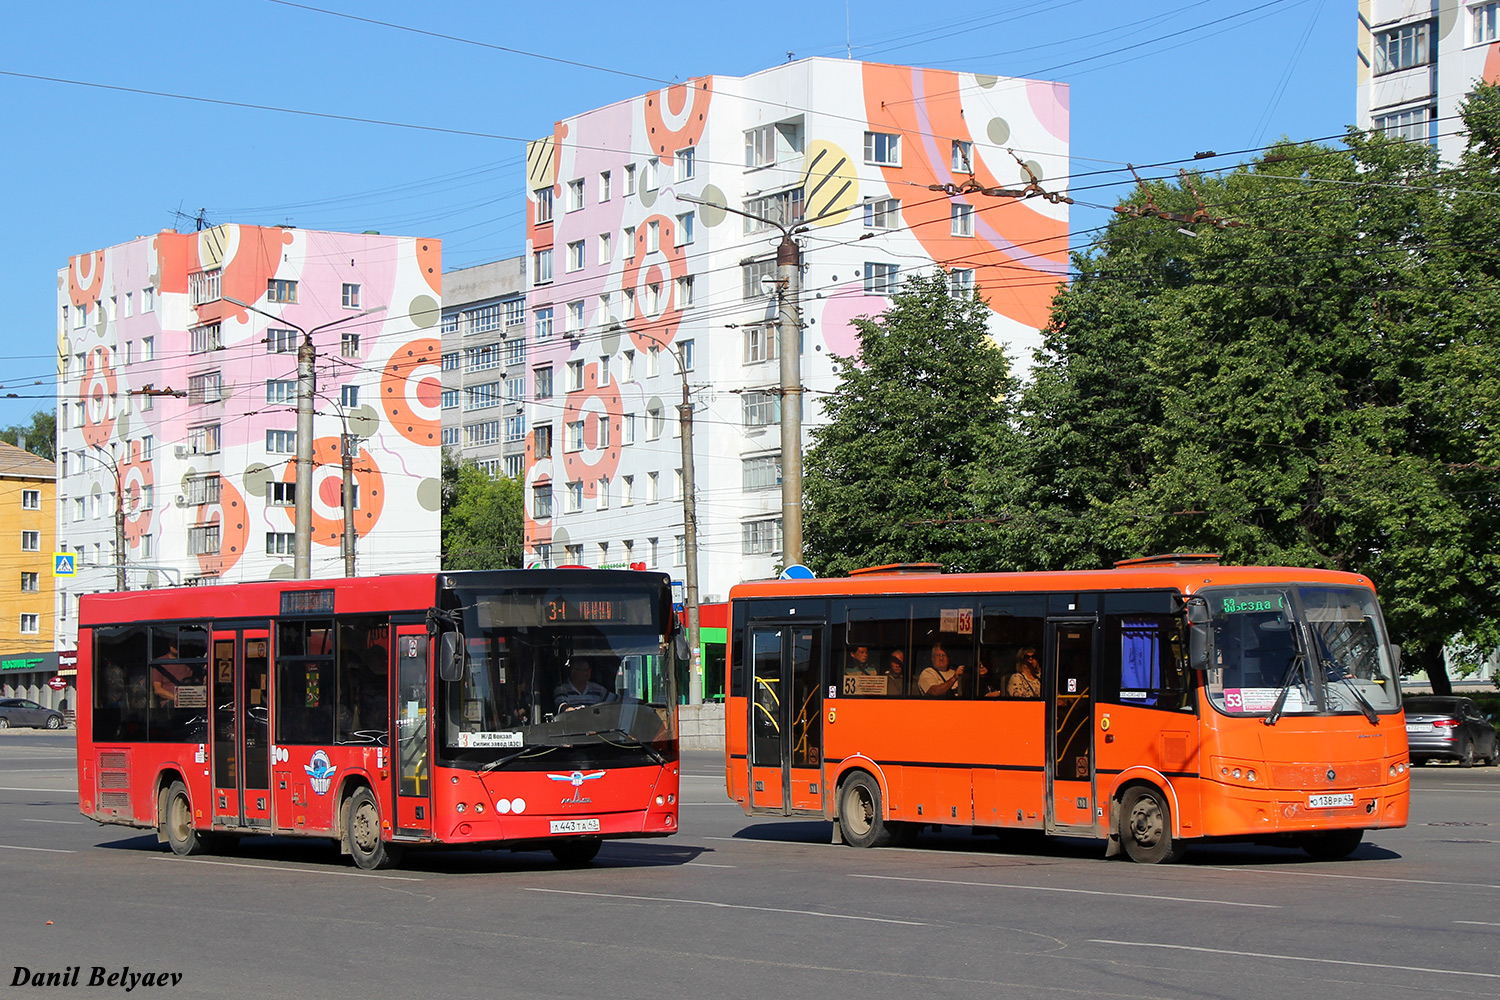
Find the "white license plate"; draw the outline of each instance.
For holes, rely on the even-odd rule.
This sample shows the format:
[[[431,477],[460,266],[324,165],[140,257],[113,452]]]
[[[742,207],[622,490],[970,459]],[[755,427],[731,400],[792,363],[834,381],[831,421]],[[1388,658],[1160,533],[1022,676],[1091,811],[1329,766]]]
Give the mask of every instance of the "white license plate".
[[[555,820],[550,822],[550,833],[555,834],[570,834],[600,832],[600,820],[596,818],[581,819]]]
[[[1409,732],[1422,732],[1432,728],[1427,724],[1417,723],[1419,724],[1407,724],[1405,729]]]
[[[1354,793],[1334,793],[1332,794],[1315,794],[1309,796],[1308,802],[1309,808],[1326,808],[1354,806]]]

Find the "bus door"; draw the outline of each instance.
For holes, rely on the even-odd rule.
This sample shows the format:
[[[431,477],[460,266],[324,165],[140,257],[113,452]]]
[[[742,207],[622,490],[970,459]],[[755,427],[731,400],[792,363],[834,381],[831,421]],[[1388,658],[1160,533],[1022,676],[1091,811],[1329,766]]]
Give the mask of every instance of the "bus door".
[[[211,765],[214,788],[213,821],[215,826],[269,828],[270,816],[269,798],[268,661],[268,633],[266,629],[215,631],[212,640],[212,668]]]
[[[823,642],[825,629],[822,623],[799,622],[775,625],[756,624],[749,629],[752,689],[749,700],[751,808],[783,813],[823,810],[822,727]]]
[[[393,686],[391,696],[396,724],[391,731],[395,734],[393,778],[395,785],[395,830],[401,835],[430,836],[432,829],[431,798],[431,742],[430,681],[431,673],[430,638],[424,625],[396,626],[392,654],[394,660],[390,674]]]
[[[1091,621],[1050,621],[1047,626],[1046,647],[1048,658],[1044,675],[1048,696],[1047,797],[1047,832],[1092,832],[1095,824],[1092,681],[1095,624]]]

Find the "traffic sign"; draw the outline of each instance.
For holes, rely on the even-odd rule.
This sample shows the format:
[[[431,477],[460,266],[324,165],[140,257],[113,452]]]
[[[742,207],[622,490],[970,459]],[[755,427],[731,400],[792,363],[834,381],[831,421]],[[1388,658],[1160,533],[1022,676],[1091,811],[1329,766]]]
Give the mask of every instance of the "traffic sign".
[[[784,568],[780,574],[780,578],[786,580],[810,580],[815,578],[814,572],[806,566],[801,564],[793,564]]]
[[[54,552],[54,576],[74,576],[76,571],[75,566],[75,553],[65,552]]]

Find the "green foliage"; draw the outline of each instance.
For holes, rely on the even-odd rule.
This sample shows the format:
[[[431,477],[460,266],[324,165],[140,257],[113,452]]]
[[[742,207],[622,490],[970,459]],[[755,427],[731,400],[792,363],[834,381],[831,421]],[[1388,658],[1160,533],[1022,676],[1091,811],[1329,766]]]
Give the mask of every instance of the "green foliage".
[[[820,574],[843,573],[857,567],[895,562],[933,561],[955,570],[976,570],[987,565],[986,540],[995,536],[983,522],[975,483],[1008,432],[1008,397],[1015,391],[1007,360],[986,333],[986,307],[976,299],[950,297],[944,275],[910,278],[881,318],[856,320],[860,344],[859,358],[836,358],[841,384],[824,403],[828,424],[818,429],[806,457],[804,480],[804,558]]]
[[[33,414],[29,424],[17,424],[0,430],[0,440],[16,446],[22,437],[25,442],[24,449],[28,452],[50,461],[55,459],[55,446],[56,430],[55,413],[51,411],[38,411]]]
[[[441,515],[442,565],[445,570],[519,568],[523,558],[523,486],[519,481],[506,477],[492,477],[470,462],[458,462],[445,452],[442,465],[442,498]]]

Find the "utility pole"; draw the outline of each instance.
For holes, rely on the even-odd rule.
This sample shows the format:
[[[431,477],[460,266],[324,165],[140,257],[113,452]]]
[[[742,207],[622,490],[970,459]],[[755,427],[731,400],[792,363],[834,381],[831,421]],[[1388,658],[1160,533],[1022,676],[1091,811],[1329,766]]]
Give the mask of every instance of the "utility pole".
[[[112,455],[107,462],[103,457],[85,451],[77,453],[86,456],[110,472],[114,481],[114,550],[115,588],[117,592],[125,592],[127,588],[126,572],[125,523],[123,480],[119,468],[118,461]],[[100,447],[96,444],[93,449],[101,451]]]
[[[341,438],[341,449],[343,484],[342,506],[343,510],[343,548],[345,577],[355,577],[355,547],[353,493],[354,489],[353,452],[358,445],[357,437],[349,433],[346,425]]]
[[[232,297],[224,296],[223,300],[292,328],[302,334],[303,339],[297,353],[298,365],[297,383],[294,518],[294,579],[311,579],[311,507],[313,488],[312,461],[313,439],[313,399],[316,391],[315,378],[316,353],[312,338],[314,333],[387,309],[381,306],[363,310],[307,330],[284,318]],[[349,468],[346,463],[345,486],[345,506],[346,546],[348,528],[352,520],[352,513],[349,508]],[[350,563],[346,553],[346,568]]]
[[[800,373],[801,347],[800,274],[801,269],[800,248],[790,234],[786,234],[777,249],[779,312],[778,348],[780,356],[781,406],[781,436],[783,567],[802,563],[802,478],[801,423],[803,390]]]

